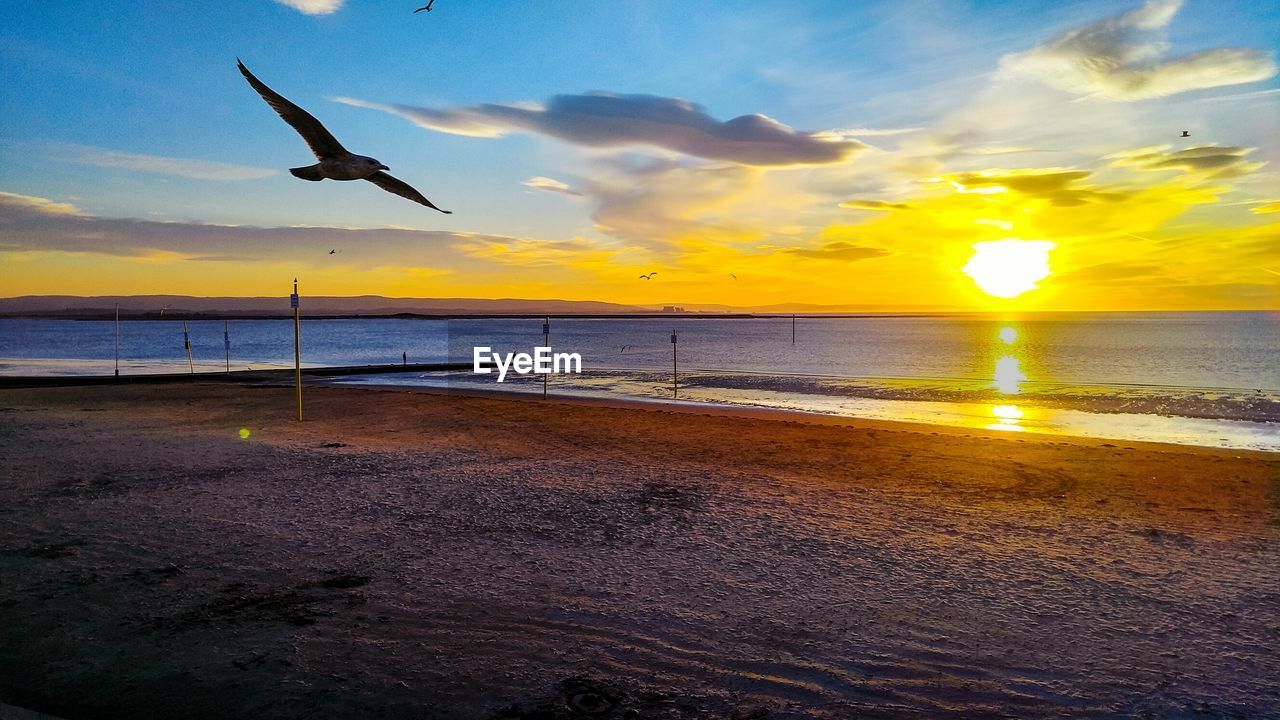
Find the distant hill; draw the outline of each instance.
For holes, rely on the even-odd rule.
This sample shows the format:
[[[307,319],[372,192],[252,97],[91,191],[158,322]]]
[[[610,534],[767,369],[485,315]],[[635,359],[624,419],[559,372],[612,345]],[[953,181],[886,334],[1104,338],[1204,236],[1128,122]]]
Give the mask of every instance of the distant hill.
[[[167,315],[262,316],[288,315],[292,313],[287,297],[198,297],[171,295],[147,295],[143,296],[28,296],[0,299],[0,315],[36,317],[81,316],[113,313],[117,303],[123,316],[158,315],[163,311]],[[381,315],[408,314],[441,315],[495,314],[596,314],[653,312],[650,308],[601,302],[552,300],[446,298],[393,298],[369,295],[365,296],[302,296],[301,307],[303,315]]]
[[[0,317],[103,317],[112,315],[118,303],[122,317],[187,316],[233,317],[282,316],[291,314],[288,297],[199,297],[172,295],[144,295],[140,296],[28,296],[0,299]],[[498,299],[454,298],[394,298],[372,295],[359,296],[303,296],[301,306],[303,316],[383,316],[401,314],[449,316],[472,315],[571,315],[650,314],[660,312],[662,306],[650,307],[593,301],[543,300],[506,298]],[[921,306],[910,308],[881,306],[825,305],[795,303],[742,307],[714,304],[677,304],[688,313],[737,313],[741,314],[814,313],[880,313],[941,312],[950,308]]]

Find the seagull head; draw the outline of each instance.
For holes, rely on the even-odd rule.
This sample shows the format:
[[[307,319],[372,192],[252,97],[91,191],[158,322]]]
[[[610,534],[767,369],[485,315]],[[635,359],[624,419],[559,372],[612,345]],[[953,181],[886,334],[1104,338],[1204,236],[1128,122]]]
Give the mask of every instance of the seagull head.
[[[367,167],[370,174],[371,173],[389,170],[390,168],[374,158],[363,156],[358,156],[360,163]]]

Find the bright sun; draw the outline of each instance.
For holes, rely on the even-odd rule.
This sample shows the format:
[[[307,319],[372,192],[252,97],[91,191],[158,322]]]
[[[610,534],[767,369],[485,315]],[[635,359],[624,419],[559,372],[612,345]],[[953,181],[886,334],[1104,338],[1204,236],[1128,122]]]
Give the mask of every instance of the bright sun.
[[[963,269],[984,292],[996,297],[1013,298],[1038,287],[1037,282],[1050,275],[1049,252],[1057,245],[1048,241],[1030,241],[1015,239],[1004,239],[996,241],[977,242],[973,245],[974,253]]]

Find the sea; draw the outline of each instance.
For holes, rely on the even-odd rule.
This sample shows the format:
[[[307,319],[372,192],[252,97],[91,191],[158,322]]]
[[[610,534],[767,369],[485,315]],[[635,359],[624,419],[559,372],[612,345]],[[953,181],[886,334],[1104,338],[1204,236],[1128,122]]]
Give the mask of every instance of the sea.
[[[583,373],[546,377],[546,394],[718,406],[740,406],[996,430],[1173,443],[1280,452],[1280,312],[1174,312],[1166,313],[1061,313],[1024,315],[691,317],[551,318],[548,329],[552,351],[581,354]],[[358,366],[409,363],[472,363],[474,347],[527,354],[543,342],[543,318],[403,318],[303,319],[301,326],[303,366]],[[120,375],[293,367],[293,320],[188,320],[189,359],[181,320],[121,321],[119,337]],[[0,319],[0,376],[112,375],[117,364],[114,322],[53,319]],[[345,385],[388,385],[543,394],[543,376],[509,376],[464,372],[402,372],[349,376],[329,381]]]

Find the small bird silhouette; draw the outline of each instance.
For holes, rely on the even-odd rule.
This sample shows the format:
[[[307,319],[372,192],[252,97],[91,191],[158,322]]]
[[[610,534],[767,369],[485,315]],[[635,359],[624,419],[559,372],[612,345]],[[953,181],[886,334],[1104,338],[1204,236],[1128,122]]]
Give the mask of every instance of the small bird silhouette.
[[[331,249],[329,253],[327,254],[332,255],[337,254],[338,251],[335,249]]]
[[[730,273],[731,276],[736,282],[737,278],[736,274],[734,274]]]
[[[314,165],[289,169],[291,174],[303,180],[320,181],[326,178],[345,181],[366,180],[391,193],[446,214],[451,213],[437,207],[418,191],[406,183],[384,172],[390,168],[375,159],[351,153],[313,116],[271,89],[250,72],[244,64],[237,59],[238,69],[253,88],[272,109],[303,138],[319,161]]]
[[[426,6],[419,8],[414,11],[415,14],[419,12],[424,11],[431,12],[434,0],[429,0]]]
[[[1180,137],[1186,138],[1191,136],[1190,135],[1189,131],[1183,130],[1182,132]]]
[[[638,278],[648,280],[657,274],[656,270],[647,274],[640,275]]]

